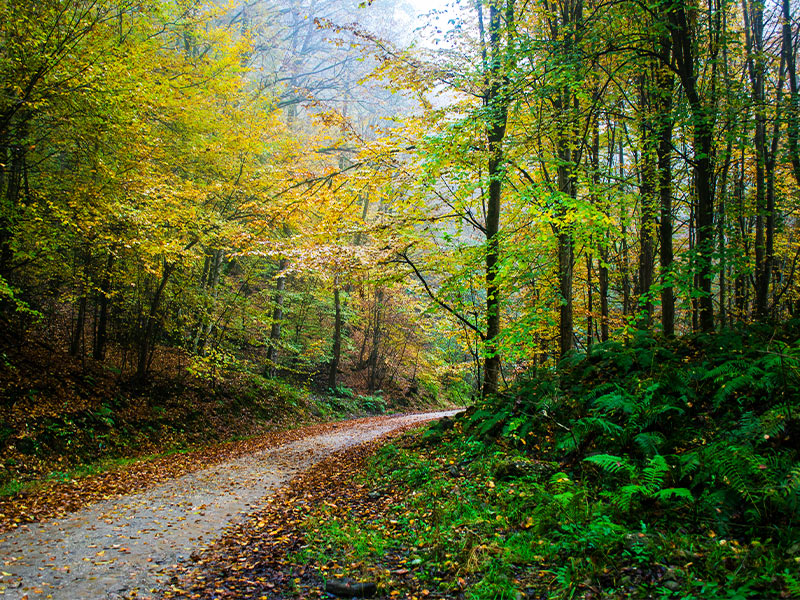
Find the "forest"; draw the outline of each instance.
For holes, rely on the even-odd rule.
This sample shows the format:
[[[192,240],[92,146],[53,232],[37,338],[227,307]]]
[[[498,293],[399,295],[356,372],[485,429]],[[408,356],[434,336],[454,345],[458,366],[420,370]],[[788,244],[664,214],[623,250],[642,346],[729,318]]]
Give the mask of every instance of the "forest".
[[[168,451],[312,419],[439,406],[469,407],[463,415],[382,451],[359,468],[421,494],[403,504],[403,520],[438,505],[426,531],[410,527],[400,545],[431,548],[420,561],[431,579],[417,579],[404,597],[520,597],[787,598],[800,596],[798,522],[800,488],[800,91],[797,84],[800,12],[795,0],[452,0],[439,3],[341,0],[39,0],[35,3],[0,0],[0,489],[10,499],[40,481],[70,479],[80,466]],[[345,535],[312,514],[305,535],[323,546]],[[386,505],[384,519],[348,513],[360,535],[374,541],[370,527],[400,518]],[[464,498],[444,500],[449,479],[461,479]],[[337,561],[363,563],[354,543]],[[407,564],[380,548],[391,573]],[[297,561],[332,558],[310,549]]]

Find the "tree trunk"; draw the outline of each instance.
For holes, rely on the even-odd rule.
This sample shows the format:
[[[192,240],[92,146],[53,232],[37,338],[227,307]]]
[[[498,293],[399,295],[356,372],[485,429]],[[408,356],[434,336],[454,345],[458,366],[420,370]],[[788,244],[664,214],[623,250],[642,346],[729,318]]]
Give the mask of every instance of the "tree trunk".
[[[579,101],[572,86],[565,85],[555,93],[553,106],[559,118],[564,120],[557,127],[556,153],[558,161],[557,176],[558,191],[565,197],[572,199],[577,198],[577,181],[576,172],[580,154],[578,149],[579,127],[578,121],[580,112]],[[559,352],[562,357],[573,348],[574,329],[573,311],[574,244],[572,233],[567,226],[560,226],[558,232],[558,277],[560,301],[559,314]],[[553,41],[563,45],[564,59],[573,62],[578,30],[581,26],[583,5],[582,0],[572,0],[566,2],[560,16],[551,17],[550,25],[551,37]],[[559,210],[564,215],[567,208],[563,207]]]
[[[87,297],[83,292],[78,302],[78,310],[73,334],[70,345],[69,352],[70,356],[75,357],[79,355],[81,348],[81,343],[83,339],[86,319]]]
[[[601,307],[601,325],[600,338],[603,343],[609,340],[609,307],[608,294],[609,286],[608,261],[609,259],[607,249],[603,248],[601,251],[600,266],[598,276],[599,292]]]
[[[100,361],[105,360],[107,342],[108,316],[110,304],[111,284],[111,272],[114,262],[114,254],[112,250],[109,250],[104,274],[100,287],[100,292],[98,300],[99,304],[99,315],[95,340],[93,351],[93,359]]]
[[[276,281],[271,329],[266,359],[268,372],[270,375],[274,376],[277,370],[277,351],[281,335],[281,326],[283,318],[283,308],[286,277],[282,274],[288,267],[288,259],[282,258],[279,262],[279,275]]]
[[[337,385],[337,375],[339,367],[341,355],[342,321],[342,310],[338,277],[336,277],[334,283],[333,295],[335,316],[333,341],[332,350],[332,356],[329,367],[329,371],[328,384],[331,389],[335,389]]]
[[[700,330],[707,332],[714,329],[714,314],[712,290],[712,259],[714,248],[714,194],[713,185],[714,163],[713,130],[716,114],[716,101],[712,84],[710,99],[702,100],[697,84],[696,59],[694,52],[697,45],[684,4],[675,4],[669,11],[674,61],[666,67],[675,67],[690,106],[694,156],[693,170],[696,202],[696,227],[695,262],[696,286],[699,292],[698,311],[698,322]],[[707,58],[713,69],[717,55],[713,54]],[[713,84],[715,76],[714,71],[709,75]]]
[[[622,293],[622,312],[623,316],[627,316],[630,312],[630,291],[631,287],[627,237],[626,217],[624,205],[620,204],[619,219],[622,227],[620,241],[620,262]],[[625,157],[622,140],[620,138],[618,145],[619,176],[621,181],[625,181]]]
[[[591,349],[594,335],[593,332],[594,325],[593,320],[594,301],[593,294],[593,260],[591,254],[587,254],[586,258],[587,278],[587,319],[586,342],[587,351]]]
[[[610,236],[606,235],[599,245],[598,286],[598,292],[600,304],[600,341],[605,342],[609,337],[609,315],[608,292],[609,287],[608,266],[608,244],[607,240]],[[593,190],[593,204],[598,205],[597,191],[600,186],[600,136],[599,119],[595,117],[594,129],[590,155]],[[607,215],[607,207],[603,206],[599,208]],[[613,139],[611,145],[613,155]],[[613,161],[609,157],[609,164]]]
[[[672,141],[672,127],[670,123],[662,129],[658,152],[660,212],[659,232],[660,236],[660,261],[662,289],[661,293],[662,315],[662,328],[664,336],[674,336],[675,307],[674,288],[672,284],[673,257],[672,188],[671,184],[672,178],[671,159]]]
[[[137,361],[137,367],[135,377],[139,382],[144,381],[148,370],[152,346],[157,324],[157,316],[164,290],[176,266],[176,263],[168,264],[164,258],[163,265],[162,277],[150,303],[150,308],[144,322],[140,328]]]
[[[499,283],[497,279],[500,250],[499,232],[502,188],[502,180],[504,176],[505,158],[503,150],[503,141],[505,137],[510,99],[508,95],[508,69],[513,58],[514,49],[511,42],[514,19],[514,0],[506,0],[504,15],[497,2],[490,3],[489,34],[489,48],[483,47],[485,72],[488,85],[484,99],[487,114],[486,129],[489,156],[488,163],[489,190],[486,211],[486,252],[485,256],[486,302],[486,336],[484,350],[484,377],[482,396],[486,397],[498,393],[500,368],[500,354],[497,346],[501,323]],[[502,41],[504,31],[507,37],[505,56]],[[482,12],[478,16],[482,23]],[[503,15],[507,23],[503,24]]]
[[[783,16],[781,54],[786,67],[789,86],[789,95],[787,115],[787,133],[789,154],[796,183],[800,187],[800,92],[798,88],[794,42],[795,35],[792,31],[793,14],[791,9],[789,0],[782,0],[782,18]]]
[[[719,195],[718,216],[718,222],[717,226],[718,234],[718,246],[721,250],[720,255],[720,270],[719,289],[720,307],[719,316],[720,324],[723,328],[727,326],[727,312],[726,308],[727,290],[727,248],[725,232],[726,224],[728,186],[728,175],[731,163],[732,143],[732,139],[729,141],[726,149],[725,160],[720,177],[721,187],[721,191]]]
[[[381,337],[381,318],[384,295],[383,289],[380,288],[376,289],[374,312],[374,317],[372,335],[372,344],[367,363],[368,373],[368,389],[370,393],[376,391],[379,377],[379,364]]]
[[[736,248],[746,262],[749,258],[749,250],[747,242],[747,229],[745,216],[745,193],[744,172],[745,168],[744,149],[742,149],[737,176],[735,180],[734,195],[738,212],[736,227]],[[740,265],[734,281],[734,304],[739,321],[745,320],[747,309],[747,278]]]
[[[559,316],[559,350],[562,357],[573,348],[573,304],[572,293],[574,262],[574,253],[572,237],[569,233],[561,232],[558,236],[558,275],[560,299]]]
[[[658,174],[657,179],[660,210],[659,235],[660,241],[659,259],[661,286],[662,331],[665,336],[670,337],[674,335],[675,307],[674,288],[672,284],[672,278],[674,254],[673,247],[672,182],[672,141],[673,131],[672,96],[674,89],[674,80],[672,72],[662,66],[657,75],[658,87],[658,109],[659,117],[657,121],[658,135],[657,156]],[[661,40],[662,52],[668,57],[671,52],[670,38],[664,35]]]
[[[639,317],[635,320],[640,329],[649,329],[652,317],[653,305],[650,294],[654,278],[655,249],[656,209],[655,195],[657,172],[657,163],[656,142],[654,138],[654,121],[660,117],[653,114],[654,108],[650,95],[657,95],[657,91],[653,92],[647,88],[651,85],[649,76],[642,76],[640,83],[640,109],[643,115],[641,127],[642,131],[641,164],[639,172],[640,200],[641,211],[640,216],[639,237],[640,245],[638,282],[639,304]]]
[[[755,168],[756,237],[755,244],[755,310],[757,317],[763,318],[767,311],[771,261],[767,248],[768,209],[766,172],[768,159],[766,132],[767,120],[765,97],[765,69],[763,49],[763,5],[756,1],[741,0],[746,44],[746,62],[750,81],[755,120],[754,145],[756,161]]]

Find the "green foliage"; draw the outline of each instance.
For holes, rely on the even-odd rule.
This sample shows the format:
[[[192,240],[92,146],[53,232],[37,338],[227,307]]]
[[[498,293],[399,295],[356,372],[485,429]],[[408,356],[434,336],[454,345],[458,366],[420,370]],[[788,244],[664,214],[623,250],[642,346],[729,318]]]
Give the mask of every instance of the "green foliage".
[[[539,460],[558,460],[562,469],[539,491],[539,505],[533,512],[549,538],[599,548],[605,562],[621,552],[633,561],[666,561],[672,546],[654,545],[653,533],[665,539],[690,539],[708,560],[690,571],[702,582],[685,587],[686,597],[766,597],[767,572],[782,572],[788,560],[787,549],[795,538],[800,500],[800,458],[796,441],[800,431],[800,342],[792,324],[778,332],[758,326],[682,340],[659,340],[638,332],[628,343],[610,342],[593,346],[588,354],[570,353],[555,370],[536,369],[520,379],[509,396],[491,399],[478,405],[462,423],[466,434],[503,454],[512,448]],[[579,561],[568,560],[551,572],[565,586],[590,572]],[[628,544],[618,533],[635,531],[640,526],[646,529],[647,548]],[[720,566],[721,554],[729,564],[750,564],[753,570],[745,577]],[[786,590],[796,583],[791,576],[783,579]],[[671,598],[674,581],[664,595]],[[722,540],[710,545],[698,540]]]
[[[351,398],[351,399],[355,397],[355,392],[351,389],[347,387],[340,385],[328,390],[332,396],[344,398]]]
[[[382,414],[387,411],[389,403],[379,391],[372,395],[363,395],[357,394],[348,387],[338,386],[333,390],[329,390],[329,394],[319,399],[317,406],[325,416],[347,416],[369,414]]]
[[[434,443],[423,433],[399,444],[386,446],[376,455],[360,483],[392,499],[376,514],[369,508],[357,518],[338,511],[329,517],[324,509],[305,524],[309,547],[303,552],[334,565],[350,565],[371,575],[412,568],[414,579],[436,587],[443,597],[462,595],[478,599],[527,597],[577,598],[594,589],[611,598],[778,598],[797,584],[794,562],[780,547],[764,539],[726,539],[704,526],[694,527],[680,510],[697,502],[687,489],[670,486],[677,468],[665,456],[656,455],[639,462],[636,458],[597,454],[544,478],[519,471],[518,476],[494,477],[500,464],[531,461],[500,438],[497,443],[463,435],[458,429],[471,426],[466,419]]]
[[[656,499],[663,502],[673,499],[680,499],[691,502],[694,498],[687,488],[664,488],[664,481],[670,469],[664,457],[660,455],[656,455],[649,459],[645,467],[639,470],[625,458],[617,456],[603,454],[587,457],[585,461],[598,465],[604,470],[613,474],[627,474],[628,483],[604,494],[610,501],[622,511],[630,511],[634,502],[637,498],[646,499]]]

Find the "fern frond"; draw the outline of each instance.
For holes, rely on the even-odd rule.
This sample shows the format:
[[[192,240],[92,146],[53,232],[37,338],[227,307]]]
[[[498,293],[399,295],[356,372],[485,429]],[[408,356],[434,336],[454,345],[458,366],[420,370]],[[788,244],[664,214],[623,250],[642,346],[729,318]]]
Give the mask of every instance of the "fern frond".
[[[800,462],[792,466],[788,471],[785,482],[783,486],[783,493],[787,496],[800,496]]]
[[[627,459],[619,456],[604,454],[598,454],[586,458],[584,461],[598,465],[604,470],[613,473],[626,472],[630,477],[635,472],[635,468],[629,463]]]
[[[621,487],[614,493],[611,496],[612,501],[617,507],[623,511],[629,511],[635,497],[643,492],[642,487],[635,484],[629,484]]]
[[[678,456],[678,462],[680,469],[681,477],[687,476],[697,472],[702,464],[700,453],[696,451],[683,453]]]
[[[689,501],[694,501],[694,497],[691,492],[691,491],[686,488],[666,488],[657,491],[653,495],[653,497],[660,501],[665,501],[675,499],[683,499]]]
[[[708,371],[704,375],[703,379],[709,379],[717,383],[719,383],[740,375],[742,372],[746,372],[751,364],[741,358],[727,361]]]
[[[666,442],[666,438],[661,432],[643,432],[638,434],[634,437],[634,441],[645,455],[650,456],[658,454],[661,447]]]
[[[648,461],[648,466],[643,469],[641,478],[642,486],[649,496],[651,495],[662,487],[664,478],[669,469],[669,467],[665,459],[662,455],[657,454]]]
[[[599,430],[608,435],[620,437],[624,434],[624,428],[621,426],[602,417],[596,416],[589,416],[578,420],[575,425],[582,433],[586,432]]]
[[[604,395],[594,400],[593,404],[598,409],[603,412],[611,414],[618,412],[625,414],[629,414],[633,413],[636,407],[636,399],[618,386],[616,391]]]

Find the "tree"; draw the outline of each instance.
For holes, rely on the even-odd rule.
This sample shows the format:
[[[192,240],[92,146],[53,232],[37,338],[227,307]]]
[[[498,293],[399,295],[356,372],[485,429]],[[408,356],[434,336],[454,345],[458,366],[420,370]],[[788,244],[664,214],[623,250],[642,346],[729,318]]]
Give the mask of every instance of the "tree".
[[[501,322],[501,309],[500,288],[497,282],[500,253],[500,217],[503,179],[506,168],[503,147],[511,101],[510,78],[516,60],[514,0],[507,0],[503,3],[495,1],[489,1],[489,18],[488,43],[481,32],[481,55],[485,77],[485,89],[483,97],[486,119],[488,195],[486,207],[485,231],[486,241],[486,333],[483,392],[484,397],[497,393],[500,373],[500,358],[498,344]],[[482,6],[480,1],[477,5],[478,11],[479,27],[482,33],[484,28]]]

